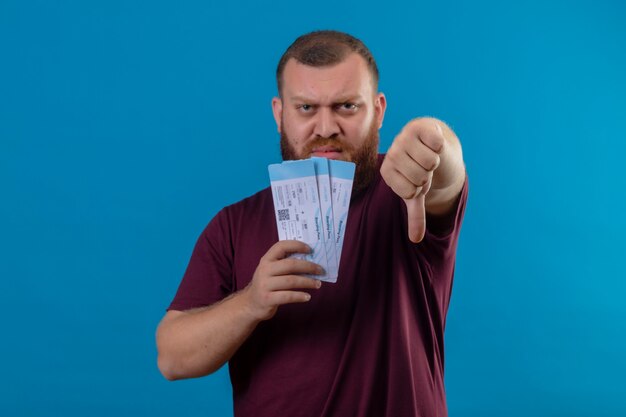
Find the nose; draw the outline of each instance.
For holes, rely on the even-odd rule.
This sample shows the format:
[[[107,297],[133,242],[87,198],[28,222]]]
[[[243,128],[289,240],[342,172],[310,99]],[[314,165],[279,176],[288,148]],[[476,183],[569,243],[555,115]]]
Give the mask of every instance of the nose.
[[[321,107],[318,111],[317,116],[315,124],[314,134],[318,137],[329,138],[337,136],[340,132],[340,128],[335,116],[333,109],[326,107]]]

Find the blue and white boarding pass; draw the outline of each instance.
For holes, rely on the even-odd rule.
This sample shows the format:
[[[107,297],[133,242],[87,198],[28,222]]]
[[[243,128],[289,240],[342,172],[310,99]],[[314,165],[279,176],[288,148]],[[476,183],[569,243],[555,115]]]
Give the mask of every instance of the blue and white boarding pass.
[[[335,241],[334,222],[332,198],[332,193],[329,169],[329,159],[317,157],[313,157],[310,159],[314,162],[322,217],[323,237],[329,269],[328,270],[329,277],[335,282],[338,274],[338,261]]]
[[[301,241],[309,245],[314,251],[310,254],[293,254],[299,258],[309,260],[318,264],[324,268],[326,274],[318,276],[309,276],[328,282],[336,282],[337,280],[351,196],[355,167],[354,163],[314,157],[306,160],[286,161],[281,164],[273,164],[268,167],[274,204],[279,240],[293,239]]]
[[[318,264],[324,268],[325,274],[312,276],[323,281],[336,282],[336,276],[329,276],[330,268],[327,259],[322,222],[322,216],[319,199],[317,179],[315,173],[315,163],[309,159],[280,164],[273,164],[268,167],[270,178],[279,240],[296,240],[306,243],[313,251],[308,254],[294,254],[293,256],[301,259],[305,259]]]
[[[355,169],[355,163],[333,160],[329,160],[329,169],[331,185],[332,190],[334,227],[337,265],[341,263],[341,256],[346,226],[347,222]]]

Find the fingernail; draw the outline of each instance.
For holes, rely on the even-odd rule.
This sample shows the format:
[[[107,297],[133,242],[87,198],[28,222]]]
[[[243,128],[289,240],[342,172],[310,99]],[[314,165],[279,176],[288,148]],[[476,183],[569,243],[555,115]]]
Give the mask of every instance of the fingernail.
[[[316,288],[319,288],[317,289],[321,288],[322,284],[322,283],[321,281],[317,281],[316,286]]]
[[[324,269],[320,266],[318,266],[316,270],[317,272],[317,274],[322,275],[325,273]]]
[[[307,302],[308,301],[311,299],[311,295],[310,294],[306,294],[305,298]]]

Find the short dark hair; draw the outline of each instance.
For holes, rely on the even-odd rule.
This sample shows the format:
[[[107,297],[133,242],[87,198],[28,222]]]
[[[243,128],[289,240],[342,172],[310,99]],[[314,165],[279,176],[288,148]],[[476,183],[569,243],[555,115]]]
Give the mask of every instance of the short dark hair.
[[[364,59],[367,64],[373,80],[375,89],[377,88],[379,77],[378,69],[374,58],[367,46],[360,40],[349,34],[332,30],[322,30],[308,33],[297,38],[288,48],[282,56],[278,64],[276,72],[276,76],[279,95],[282,95],[283,75],[284,69],[288,61],[292,58],[305,65],[316,67],[332,66],[341,62],[351,53],[357,53]]]

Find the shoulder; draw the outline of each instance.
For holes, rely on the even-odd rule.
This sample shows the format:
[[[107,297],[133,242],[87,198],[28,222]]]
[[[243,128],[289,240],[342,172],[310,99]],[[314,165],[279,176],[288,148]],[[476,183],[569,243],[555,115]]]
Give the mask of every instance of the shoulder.
[[[205,234],[219,232],[223,232],[234,227],[244,219],[253,217],[257,214],[268,208],[271,210],[273,206],[271,191],[270,186],[250,196],[222,208],[211,220],[205,229]]]
[[[269,186],[256,193],[233,204],[227,206],[222,209],[220,213],[223,213],[231,219],[240,219],[245,218],[248,216],[255,216],[269,209],[271,212],[273,209],[273,203],[271,189]]]
[[[209,239],[213,236],[225,236],[229,240],[231,245],[236,249],[238,242],[250,240],[250,236],[260,236],[267,235],[272,236],[277,233],[275,225],[272,221],[274,214],[274,209],[272,195],[270,187],[266,187],[258,192],[233,204],[228,205],[218,212],[206,229],[205,234]]]

